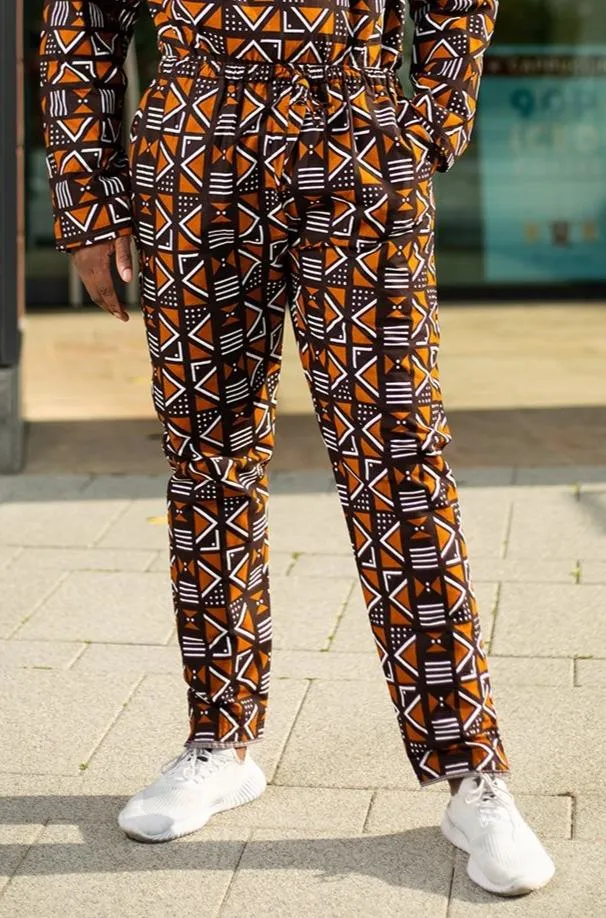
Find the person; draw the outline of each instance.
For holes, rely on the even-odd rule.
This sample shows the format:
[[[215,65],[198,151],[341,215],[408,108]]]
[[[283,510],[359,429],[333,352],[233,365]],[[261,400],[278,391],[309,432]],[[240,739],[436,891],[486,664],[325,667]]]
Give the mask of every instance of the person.
[[[492,37],[498,0],[410,0],[414,34],[409,96],[399,83],[405,15],[403,0],[319,0],[249,6],[236,0],[155,0],[150,5],[162,57],[132,122],[127,153],[121,145],[126,56],[141,0],[45,0],[41,53],[42,107],[58,249],[70,254],[93,301],[122,321],[129,319],[112,283],[112,261],[125,283],[132,279],[129,237],[135,237],[143,314],[153,371],[153,397],[171,470],[167,491],[172,588],[189,703],[190,732],[183,750],[148,788],[134,795],[119,815],[119,825],[133,839],[162,842],[200,829],[213,814],[259,797],[267,781],[247,748],[262,739],[268,700],[271,642],[267,515],[268,482],[285,313],[290,312],[315,411],[332,465],[375,641],[409,760],[421,787],[448,780],[451,793],[441,826],[448,840],[469,853],[468,874],[485,889],[505,895],[529,892],[547,883],[556,868],[517,808],[504,777],[511,773],[498,725],[453,472],[442,453],[452,438],[441,395],[438,367],[439,326],[434,255],[434,174],[451,168],[470,140],[484,53]]]

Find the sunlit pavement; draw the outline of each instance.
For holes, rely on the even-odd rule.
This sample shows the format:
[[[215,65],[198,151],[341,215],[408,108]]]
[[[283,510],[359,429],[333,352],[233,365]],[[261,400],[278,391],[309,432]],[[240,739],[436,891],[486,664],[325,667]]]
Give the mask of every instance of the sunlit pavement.
[[[171,614],[163,495],[166,470],[149,401],[149,371],[141,324],[135,313],[127,327],[97,313],[28,316],[24,391],[30,426],[26,474],[0,478],[0,661],[4,672],[0,753],[2,916],[32,915],[173,916],[185,910],[203,916],[392,916],[451,918],[480,915],[606,915],[606,810],[603,763],[606,731],[606,378],[606,308],[566,306],[443,309],[441,370],[445,403],[454,434],[448,456],[460,486],[462,513],[502,730],[512,767],[510,788],[557,862],[558,874],[547,888],[522,900],[497,900],[473,886],[465,874],[465,857],[456,853],[436,829],[448,796],[443,784],[420,791],[406,760],[368,626],[341,513],[290,339],[285,361],[271,502],[274,649],[267,737],[253,751],[271,781],[267,793],[254,804],[217,817],[203,832],[167,846],[140,846],[123,838],[114,819],[123,800],[180,749],[186,730],[185,692]]]

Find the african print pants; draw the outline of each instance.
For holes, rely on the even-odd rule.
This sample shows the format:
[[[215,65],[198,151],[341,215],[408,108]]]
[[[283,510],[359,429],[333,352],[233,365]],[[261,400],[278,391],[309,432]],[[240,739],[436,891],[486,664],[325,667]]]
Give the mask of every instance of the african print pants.
[[[289,310],[318,421],[332,464],[376,644],[406,750],[421,785],[475,771],[509,771],[499,734],[453,475],[442,453],[451,436],[443,409],[437,366],[439,335],[435,281],[431,142],[409,108],[393,71],[279,63],[227,63],[192,55],[163,62],[132,124],[130,160],[143,309],[153,367],[153,393],[172,474],[168,487],[172,585],[189,699],[191,742],[202,746],[245,745],[262,737],[268,697],[271,645],[267,512],[267,469],[274,443],[274,422],[285,314]]]

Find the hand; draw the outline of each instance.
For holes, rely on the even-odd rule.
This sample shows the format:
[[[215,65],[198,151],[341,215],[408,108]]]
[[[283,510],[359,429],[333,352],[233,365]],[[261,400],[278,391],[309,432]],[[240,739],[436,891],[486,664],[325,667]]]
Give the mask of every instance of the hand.
[[[110,241],[83,247],[75,251],[72,256],[79,275],[93,301],[100,307],[125,323],[130,318],[125,307],[119,301],[114,286],[110,268],[112,259],[114,256],[119,275],[125,283],[129,283],[133,276],[130,242],[130,236],[123,236]]]

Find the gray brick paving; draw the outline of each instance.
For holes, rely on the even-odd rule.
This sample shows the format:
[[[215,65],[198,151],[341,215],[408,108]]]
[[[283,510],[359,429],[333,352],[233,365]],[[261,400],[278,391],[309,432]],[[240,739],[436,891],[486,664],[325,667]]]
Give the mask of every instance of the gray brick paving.
[[[557,875],[545,888],[527,896],[499,900],[496,909],[494,897],[473,884],[466,875],[466,859],[461,853],[457,854],[456,863],[449,914],[449,918],[484,918],[498,909],[498,914],[507,918],[547,918],[552,915],[558,918],[570,918],[580,916],[587,918],[602,918],[606,911],[606,887],[603,881],[606,864],[606,845],[576,841],[550,841],[549,850],[557,866]]]
[[[606,509],[606,493],[590,492],[578,496],[572,491],[555,491],[551,494],[539,495],[526,488],[527,493],[514,498],[511,526],[508,539],[507,558],[562,559],[603,560],[606,555],[606,528],[604,524]]]
[[[491,647],[492,653],[528,656],[528,647],[532,646],[534,656],[569,656],[591,654],[606,656],[606,616],[604,612],[604,589],[597,585],[583,585],[504,583],[501,588],[498,611]]]
[[[603,611],[606,580],[606,469],[556,466],[549,470],[498,468],[460,470],[462,516],[503,735],[512,766],[510,784],[524,813],[555,856],[559,874],[547,889],[521,900],[496,900],[473,887],[465,873],[465,859],[442,839],[437,826],[449,793],[444,783],[419,791],[404,752],[365,611],[343,517],[329,471],[272,475],[271,564],[275,638],[266,739],[250,749],[271,780],[267,794],[253,804],[218,817],[203,832],[170,846],[137,846],[123,839],[114,817],[126,798],[181,749],[187,730],[186,689],[175,639],[164,515],[165,476],[0,476],[0,669],[2,673],[0,782],[0,916],[53,915],[68,901],[73,914],[173,916],[176,904],[203,902],[208,915],[242,917],[255,903],[255,915],[407,916],[472,916],[497,907],[505,915],[603,915],[606,911],[601,882],[606,865],[601,760],[605,732],[606,640]]]
[[[21,640],[115,641],[121,643],[166,643],[173,627],[173,616],[170,607],[171,594],[168,579],[160,574],[97,572],[76,571],[71,573],[15,634]]]
[[[70,548],[25,548],[16,555],[10,564],[10,570],[28,573],[46,569],[67,571],[82,570],[123,571],[144,571],[149,569],[155,557],[155,552],[132,549],[112,549],[90,548],[86,549]]]
[[[271,593],[274,613],[273,630],[273,646],[279,649],[322,650],[328,649],[330,637],[336,627],[338,619],[352,590],[353,581],[346,578],[333,578],[326,580],[311,579],[307,580],[297,577],[277,577],[272,578]]]
[[[102,537],[105,531],[127,508],[127,501],[85,501],[56,499],[36,503],[32,501],[17,501],[0,504],[0,544],[21,546],[78,547],[93,545]]]
[[[0,640],[0,671],[5,670],[28,668],[55,669],[66,669],[70,668],[86,648],[85,644],[76,642],[36,641]]]
[[[10,677],[2,681],[1,697],[2,721],[2,742],[0,746],[0,772],[32,774],[39,772],[53,774],[78,775],[82,764],[86,762],[101,741],[133,691],[137,680],[130,674],[113,674],[111,680],[104,674],[90,674],[39,670],[10,671]]]
[[[53,591],[57,589],[66,577],[66,573],[59,570],[37,570],[29,572],[25,577],[22,572],[8,569],[2,572],[2,590],[0,598],[0,638],[8,637],[25,622]]]
[[[580,570],[579,581],[582,583],[598,583],[606,586],[606,561],[595,561],[582,559],[579,563],[579,572]]]
[[[96,915],[106,918],[123,915],[133,918],[167,918],[175,913],[175,902],[198,903],[203,915],[214,915],[225,895],[235,868],[241,856],[247,833],[223,830],[209,825],[203,841],[184,840],[169,846],[134,845],[114,826],[91,823],[82,825],[58,824],[45,827],[36,846],[18,852],[22,860],[11,883],[0,902],[0,917],[37,915],[41,918],[54,918],[68,902],[70,914],[77,916]]]
[[[576,660],[576,684],[580,686],[587,685],[606,686],[606,659],[586,659],[580,658]]]
[[[378,915],[396,918],[404,913],[411,918],[446,918],[452,868],[452,850],[434,827],[427,829],[383,835],[354,837],[331,833],[314,833],[313,838],[296,831],[255,831],[246,847],[221,913],[226,918],[240,918],[248,912],[253,902],[256,918],[298,918],[302,915],[329,915],[333,918]],[[430,845],[433,852],[432,869],[428,870],[426,851]]]

